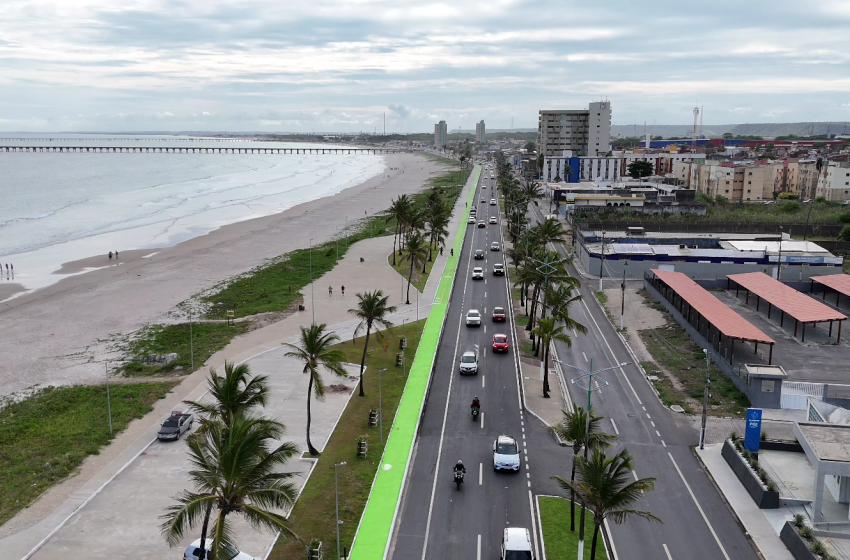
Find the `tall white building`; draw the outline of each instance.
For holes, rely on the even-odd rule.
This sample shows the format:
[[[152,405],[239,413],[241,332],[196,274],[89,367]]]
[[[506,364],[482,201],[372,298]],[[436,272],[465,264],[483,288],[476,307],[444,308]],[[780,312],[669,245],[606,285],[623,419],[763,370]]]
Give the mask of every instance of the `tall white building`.
[[[442,148],[446,146],[447,142],[447,125],[445,121],[441,120],[440,122],[434,125],[434,146],[438,148]]]
[[[481,143],[486,142],[486,137],[485,124],[482,119],[480,122],[476,124],[476,142]]]
[[[829,201],[834,201],[839,202],[850,201],[850,163],[846,162],[828,162],[821,171],[817,181],[816,196],[823,196]]]
[[[607,101],[590,103],[587,110],[540,110],[538,128],[538,151],[545,156],[560,157],[564,151],[572,151],[574,155],[595,157],[606,154],[610,151],[611,119],[611,104]]]

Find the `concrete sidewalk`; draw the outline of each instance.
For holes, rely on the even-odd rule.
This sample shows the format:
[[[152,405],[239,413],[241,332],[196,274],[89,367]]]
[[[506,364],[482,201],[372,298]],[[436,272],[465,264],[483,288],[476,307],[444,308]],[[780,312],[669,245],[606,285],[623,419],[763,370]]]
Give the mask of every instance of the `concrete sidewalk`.
[[[771,560],[793,560],[793,557],[779,537],[778,533],[751,498],[732,470],[721,455],[722,444],[706,445],[704,450],[695,449],[698,456],[720,490],[726,500],[764,558]],[[789,511],[787,517],[789,521],[793,515]],[[773,513],[778,510],[769,510]]]
[[[347,311],[357,305],[356,293],[380,288],[398,310],[389,320],[398,325],[427,317],[449,255],[435,254],[435,263],[417,308],[415,287],[411,286],[411,305],[404,304],[406,281],[386,262],[393,249],[392,236],[361,241],[353,246],[334,269],[315,281],[312,294],[310,285],[303,290],[306,310],[234,339],[226,348],[212,356],[200,369],[185,378],[166,398],[156,404],[153,412],[135,422],[100,455],[111,458],[84,481],[71,479],[49,491],[61,493],[64,483],[73,488],[59,506],[46,511],[37,503],[0,528],[0,548],[3,558],[24,558],[37,547],[38,551],[30,557],[63,559],[85,550],[88,559],[112,559],[118,551],[131,547],[135,558],[156,560],[181,552],[176,549],[169,552],[158,530],[158,518],[177,492],[188,487],[188,463],[184,445],[154,442],[160,424],[171,409],[183,409],[182,400],[201,400],[205,394],[209,368],[219,369],[226,361],[249,363],[254,373],[270,375],[273,397],[265,412],[288,426],[284,440],[296,442],[302,450],[306,449],[306,379],[298,362],[286,357],[282,342],[296,342],[302,326],[311,324],[315,304],[315,321],[327,325],[345,341],[351,338],[358,322]],[[351,394],[359,368],[351,367],[349,380],[332,380],[325,375],[328,384],[342,383],[346,388],[330,394],[324,402],[313,401],[311,437],[315,446],[322,451]],[[239,547],[260,558],[273,544],[274,537],[238,523]],[[473,185],[470,178],[459,197],[449,227],[451,232],[467,224],[460,224],[460,213]],[[295,481],[300,489],[306,481],[312,461],[296,460],[287,467],[300,473]],[[333,295],[328,294],[328,285],[333,286]],[[182,546],[194,540],[188,536]],[[345,285],[344,297],[340,286]]]

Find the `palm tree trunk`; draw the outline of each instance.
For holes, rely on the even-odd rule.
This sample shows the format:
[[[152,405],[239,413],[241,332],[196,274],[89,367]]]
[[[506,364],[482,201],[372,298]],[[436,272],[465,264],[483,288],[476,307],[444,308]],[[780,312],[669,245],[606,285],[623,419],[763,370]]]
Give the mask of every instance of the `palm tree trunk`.
[[[394,239],[393,260],[393,266],[396,266],[396,243],[398,236],[398,223],[397,223],[394,234]]]
[[[590,555],[591,560],[595,560],[595,556],[598,538],[600,526],[600,523],[596,515],[594,518],[594,532],[592,540],[591,551],[591,557]]]
[[[210,556],[206,552],[205,542],[208,528],[208,524],[212,509],[213,504],[211,502],[207,508],[202,525],[200,541],[200,545],[201,555],[199,560],[203,560]]]
[[[308,385],[307,406],[307,418],[306,439],[309,453],[314,456],[319,454],[317,450],[313,446],[311,442],[310,436],[311,418],[311,396],[314,380],[312,372],[310,378]]]
[[[367,355],[367,351],[370,335],[371,323],[367,323],[367,330],[365,343],[360,366],[359,393],[360,398],[361,397],[365,396],[364,392],[363,383],[363,373],[365,366],[365,360]]]
[[[570,494],[570,512],[571,524],[570,531],[575,533],[575,492],[571,487]],[[576,458],[579,452],[574,446],[574,453],[572,463],[571,484],[574,484],[575,480],[576,472]]]
[[[410,270],[408,280],[407,293],[406,300],[406,304],[410,304],[409,292],[412,276],[414,266],[414,262],[415,261],[411,260]]]
[[[549,341],[547,340],[543,342],[545,342],[544,358],[544,369],[543,392],[543,398],[550,398],[549,391],[550,391],[549,382],[548,366],[549,356]]]

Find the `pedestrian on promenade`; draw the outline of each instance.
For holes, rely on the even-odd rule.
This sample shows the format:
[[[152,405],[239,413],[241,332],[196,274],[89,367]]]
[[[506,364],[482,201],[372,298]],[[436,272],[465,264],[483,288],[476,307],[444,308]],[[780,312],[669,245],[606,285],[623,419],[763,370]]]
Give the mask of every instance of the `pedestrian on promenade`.
[[[345,286],[343,284],[341,287],[341,292],[344,297],[345,290]]]
[[[332,286],[329,286],[329,296],[332,296]]]

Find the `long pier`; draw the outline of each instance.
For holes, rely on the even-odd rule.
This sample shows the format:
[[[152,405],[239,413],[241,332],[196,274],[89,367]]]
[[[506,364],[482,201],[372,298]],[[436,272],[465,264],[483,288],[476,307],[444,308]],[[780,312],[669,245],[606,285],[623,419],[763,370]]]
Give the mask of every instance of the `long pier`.
[[[391,148],[275,148],[251,147],[180,147],[158,146],[135,146],[131,147],[115,146],[45,146],[41,145],[25,146],[0,145],[0,153],[131,153],[184,154],[326,154],[356,155],[369,154],[385,154],[409,152],[410,150]]]

